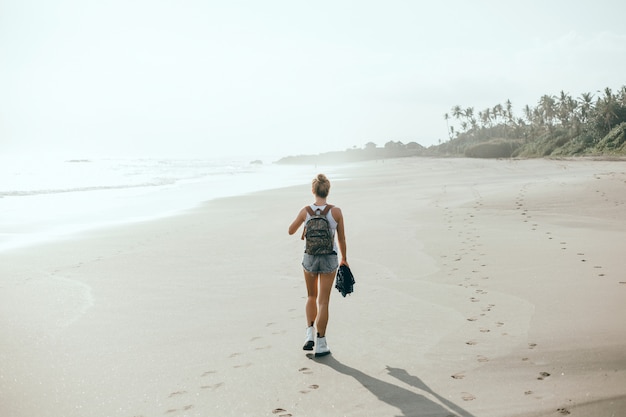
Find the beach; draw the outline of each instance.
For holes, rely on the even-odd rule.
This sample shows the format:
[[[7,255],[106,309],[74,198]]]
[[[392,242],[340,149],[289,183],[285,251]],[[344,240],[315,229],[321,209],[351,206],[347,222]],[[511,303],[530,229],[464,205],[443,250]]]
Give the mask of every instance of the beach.
[[[341,207],[345,218],[349,262],[356,279],[355,292],[345,298],[333,291],[327,335],[332,355],[313,359],[303,351],[305,290],[300,263],[304,246],[298,235],[288,236],[287,229],[301,207],[312,202],[309,184],[216,199],[174,216],[94,230],[56,241],[0,252],[0,415],[4,417],[167,416],[464,416],[468,417],[541,416],[626,416],[626,262],[623,252],[626,229],[626,162],[587,160],[491,160],[407,158],[361,163],[341,168],[332,184],[329,202]]]

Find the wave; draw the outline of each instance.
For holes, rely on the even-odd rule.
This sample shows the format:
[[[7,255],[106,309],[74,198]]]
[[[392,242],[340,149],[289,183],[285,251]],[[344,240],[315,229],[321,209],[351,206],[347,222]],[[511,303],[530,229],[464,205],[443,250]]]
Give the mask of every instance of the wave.
[[[113,190],[161,186],[175,184],[178,180],[172,180],[168,181],[137,184],[129,185],[95,186],[80,187],[61,189],[26,190],[18,191],[5,191],[7,192],[0,191],[0,197],[16,197],[40,195],[66,193],[92,191]]]
[[[10,171],[1,172],[4,181],[0,181],[0,197],[19,197],[95,191],[118,190],[170,186],[175,184],[206,180],[222,175],[249,173],[251,169],[240,163],[206,160],[112,160],[94,161],[86,160],[67,160],[60,164],[49,164]]]

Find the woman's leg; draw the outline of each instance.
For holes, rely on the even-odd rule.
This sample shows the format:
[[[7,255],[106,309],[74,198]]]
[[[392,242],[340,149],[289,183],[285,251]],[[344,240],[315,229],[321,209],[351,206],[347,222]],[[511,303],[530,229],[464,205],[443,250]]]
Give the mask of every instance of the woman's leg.
[[[318,284],[318,274],[309,272],[304,269],[304,275],[306,284],[307,292],[307,299],[305,307],[305,311],[307,322],[307,326],[313,326],[317,316],[317,306]]]
[[[329,300],[334,280],[336,273],[334,272],[321,274],[319,276],[319,293],[317,302],[319,310],[317,320],[317,331],[320,336],[324,338],[329,316]]]

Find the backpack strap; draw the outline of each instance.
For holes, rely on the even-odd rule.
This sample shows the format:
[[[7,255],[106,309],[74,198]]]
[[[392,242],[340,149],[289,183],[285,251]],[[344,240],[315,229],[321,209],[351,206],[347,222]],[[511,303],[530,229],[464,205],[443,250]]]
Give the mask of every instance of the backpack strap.
[[[325,208],[321,211],[320,215],[327,215],[328,212],[335,206],[328,204],[327,204]],[[315,216],[316,214],[316,212],[309,206],[304,207],[311,216]]]
[[[334,206],[329,204],[328,205],[327,204],[325,208],[321,213],[321,215],[327,215],[328,212],[333,208],[334,208]]]

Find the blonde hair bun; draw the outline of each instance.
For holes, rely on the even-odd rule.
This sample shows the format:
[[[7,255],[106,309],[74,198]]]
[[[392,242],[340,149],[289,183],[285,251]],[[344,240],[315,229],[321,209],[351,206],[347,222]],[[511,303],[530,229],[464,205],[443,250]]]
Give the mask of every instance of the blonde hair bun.
[[[330,182],[324,174],[320,173],[312,182],[312,188],[314,193],[318,196],[322,198],[327,198],[330,188]]]

